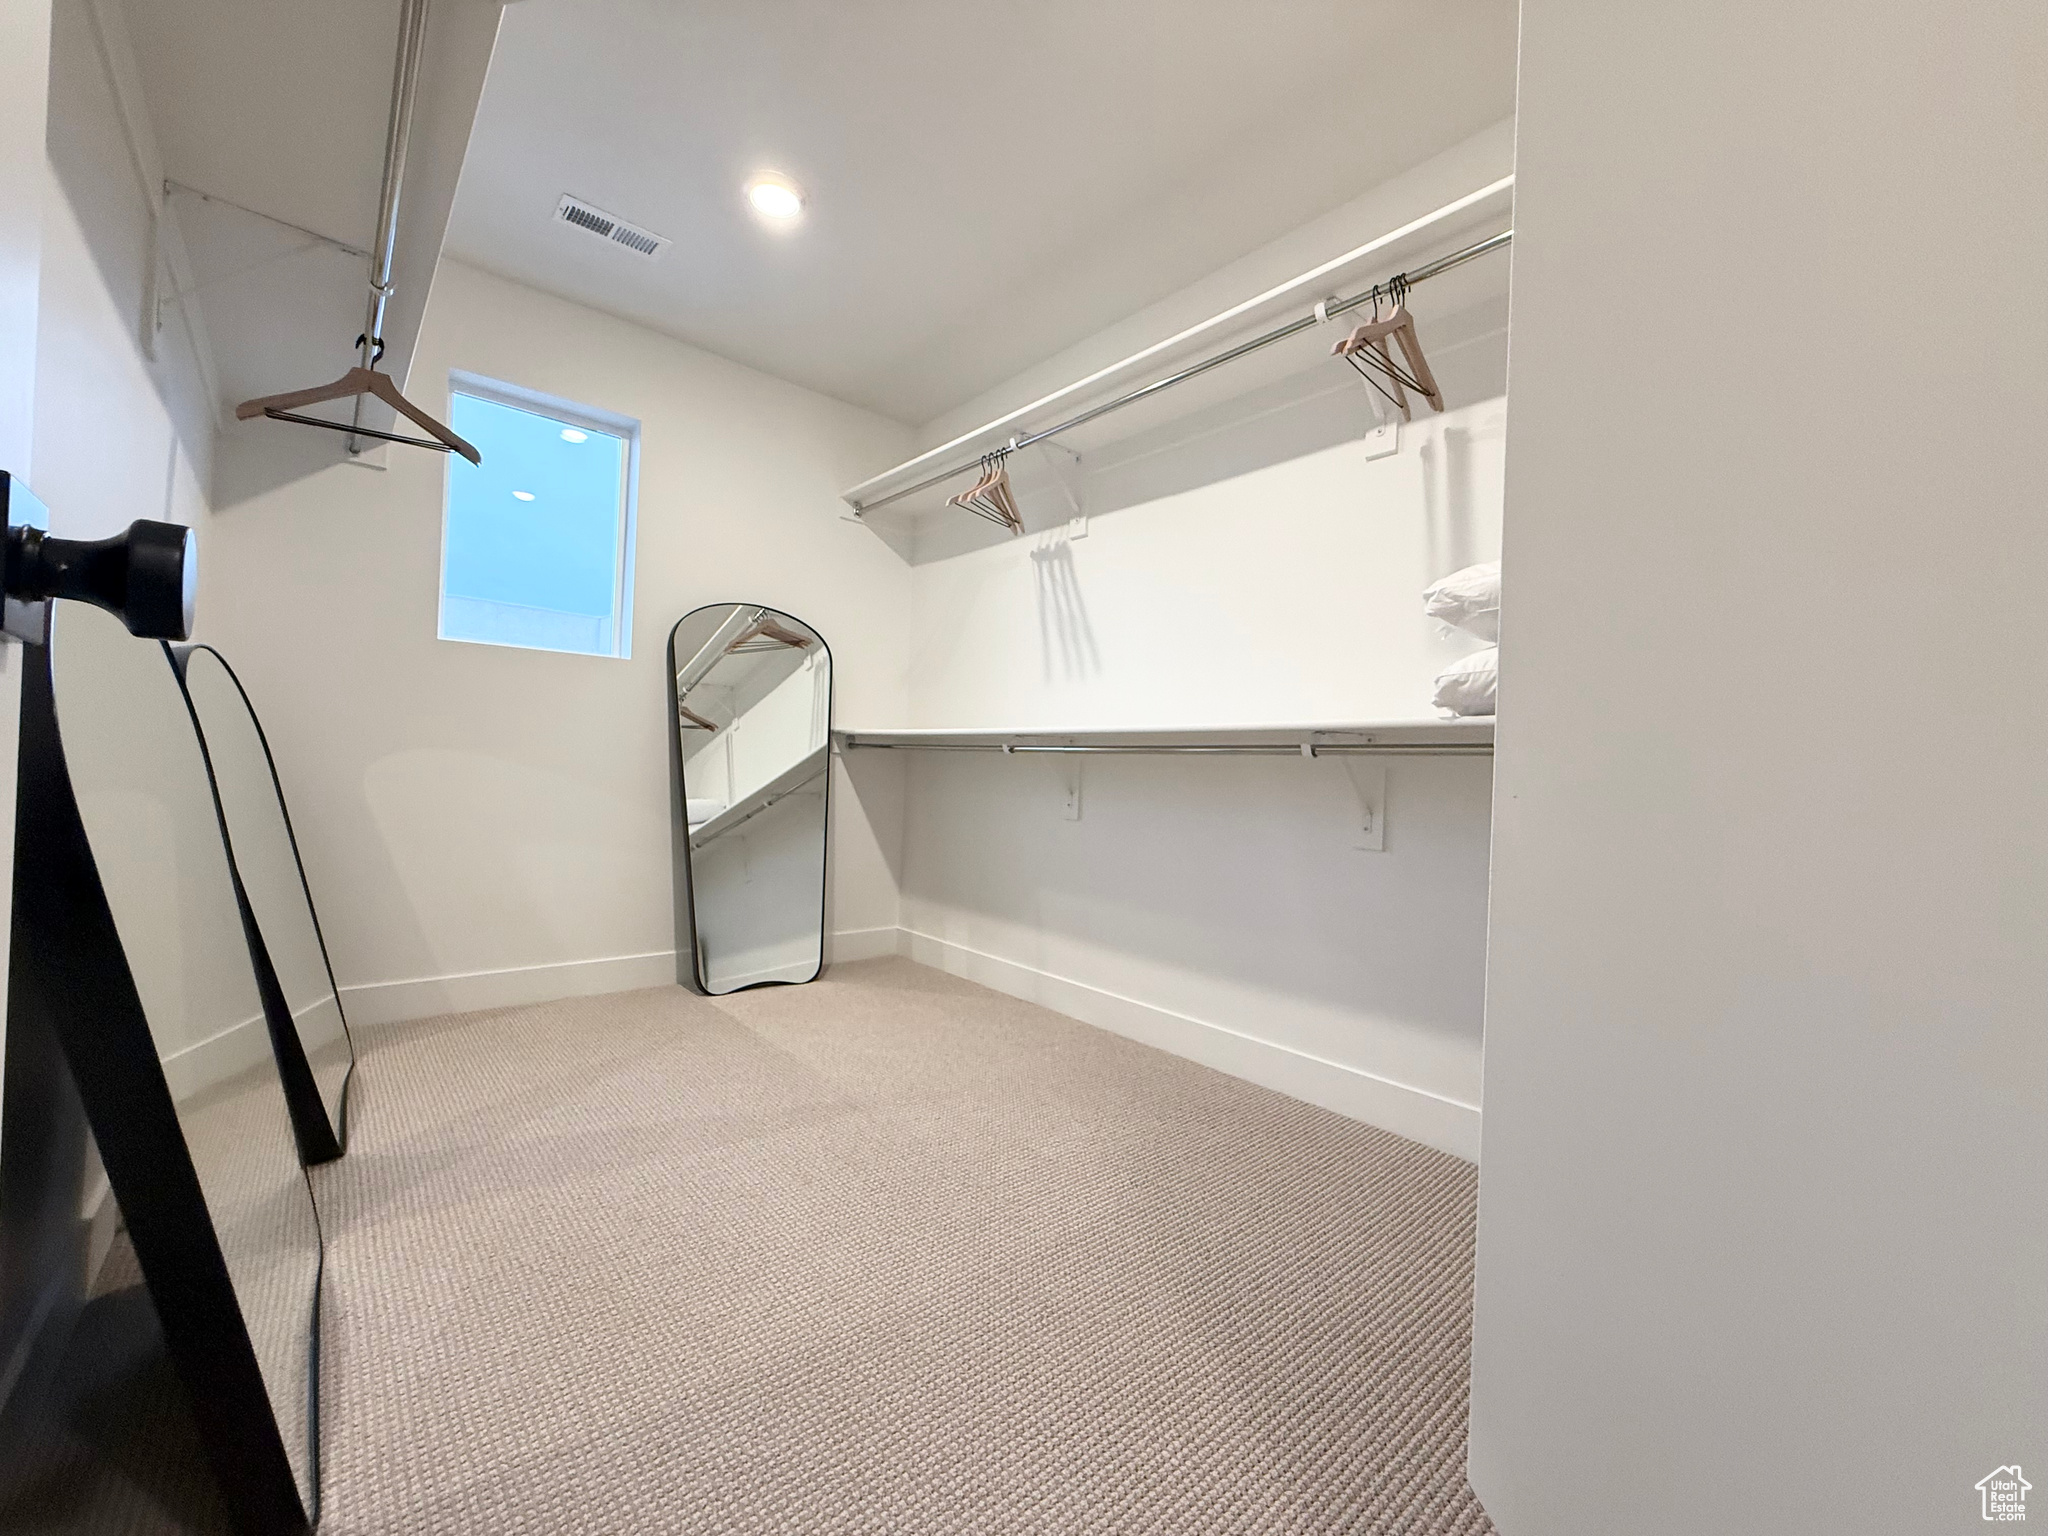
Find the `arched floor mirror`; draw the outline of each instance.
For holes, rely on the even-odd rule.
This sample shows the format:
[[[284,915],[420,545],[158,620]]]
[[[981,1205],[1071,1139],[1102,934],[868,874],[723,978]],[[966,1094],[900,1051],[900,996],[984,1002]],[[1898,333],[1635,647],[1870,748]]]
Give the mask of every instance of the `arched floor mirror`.
[[[25,1011],[57,1041],[76,1085],[223,1504],[241,1528],[264,1533],[306,1531],[319,1514],[318,1403],[322,1235],[286,1094],[204,757],[167,648],[129,634],[120,618],[77,602],[51,603],[45,644],[25,646],[9,1011]]]
[[[679,620],[668,639],[669,714],[678,981],[708,995],[814,980],[822,971],[826,889],[832,665],[829,649],[814,629],[788,614],[757,604],[720,604],[697,609]]]

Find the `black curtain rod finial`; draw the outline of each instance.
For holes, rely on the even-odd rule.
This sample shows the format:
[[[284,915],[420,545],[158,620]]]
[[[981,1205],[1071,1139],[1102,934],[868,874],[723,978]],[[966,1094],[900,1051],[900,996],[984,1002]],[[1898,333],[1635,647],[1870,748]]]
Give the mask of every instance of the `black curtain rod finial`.
[[[56,538],[32,526],[9,526],[5,537],[4,586],[6,597],[25,603],[61,598],[88,602],[114,613],[137,637],[181,641],[189,639],[193,623],[198,569],[195,534],[188,526],[138,519],[122,534],[95,542]]]

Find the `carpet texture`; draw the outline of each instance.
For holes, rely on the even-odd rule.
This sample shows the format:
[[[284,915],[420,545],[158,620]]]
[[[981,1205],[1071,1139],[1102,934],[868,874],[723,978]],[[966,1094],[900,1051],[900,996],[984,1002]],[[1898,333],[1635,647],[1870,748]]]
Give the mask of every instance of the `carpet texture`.
[[[312,1173],[328,1241],[323,1412],[325,1531],[361,1536],[566,1536],[570,1533],[1170,1533],[1427,1535],[1491,1531],[1463,1476],[1475,1170],[1455,1159],[900,959],[838,966],[822,982],[707,1001],[670,988],[458,1016],[370,1032],[361,1040],[348,1157]]]

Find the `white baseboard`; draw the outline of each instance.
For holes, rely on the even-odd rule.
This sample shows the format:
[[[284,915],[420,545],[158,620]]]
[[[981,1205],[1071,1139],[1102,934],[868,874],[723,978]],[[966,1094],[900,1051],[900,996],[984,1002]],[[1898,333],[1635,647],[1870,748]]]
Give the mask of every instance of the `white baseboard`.
[[[890,927],[836,931],[828,936],[827,965],[898,954],[1110,1031],[1476,1162],[1481,1116],[1478,1107],[1212,1023],[915,931]],[[350,1025],[368,1027],[445,1014],[674,984],[674,955],[665,952],[343,987],[342,994]],[[269,1049],[258,1019],[253,1036],[262,1049]]]
[[[166,1054],[162,1059],[163,1070],[174,1100],[181,1101],[209,1086],[226,1080],[272,1057],[271,1041],[263,1017],[258,1014],[203,1040]]]
[[[1479,1158],[1480,1108],[1282,1045],[911,930],[903,930],[902,952],[915,961],[1043,1006],[1076,1019],[1425,1144],[1473,1163]]]
[[[833,932],[829,937],[826,952],[826,965],[892,956],[902,953],[904,930],[894,926],[842,931]]]
[[[675,984],[675,953],[666,951],[404,980],[355,984],[340,988],[345,1013],[351,1027],[371,1027],[442,1015]]]
[[[442,1015],[675,984],[675,952],[667,951],[394,981],[352,984],[339,989],[350,1027],[373,1027]],[[825,950],[826,964],[898,954],[901,929],[888,927],[828,933]]]

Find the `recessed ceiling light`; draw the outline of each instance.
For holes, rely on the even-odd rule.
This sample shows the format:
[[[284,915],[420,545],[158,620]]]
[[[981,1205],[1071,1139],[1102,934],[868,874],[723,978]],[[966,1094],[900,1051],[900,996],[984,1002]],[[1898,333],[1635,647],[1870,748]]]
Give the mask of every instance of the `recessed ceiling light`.
[[[516,490],[512,493],[514,498],[523,502],[531,502],[535,500],[535,494],[529,491],[521,490]]]
[[[572,443],[582,443],[588,439],[588,432],[573,428],[564,428],[559,435],[563,440]]]
[[[747,195],[754,209],[767,218],[780,222],[791,221],[801,214],[804,202],[803,194],[795,184],[780,175],[764,174],[753,178],[746,186]]]

